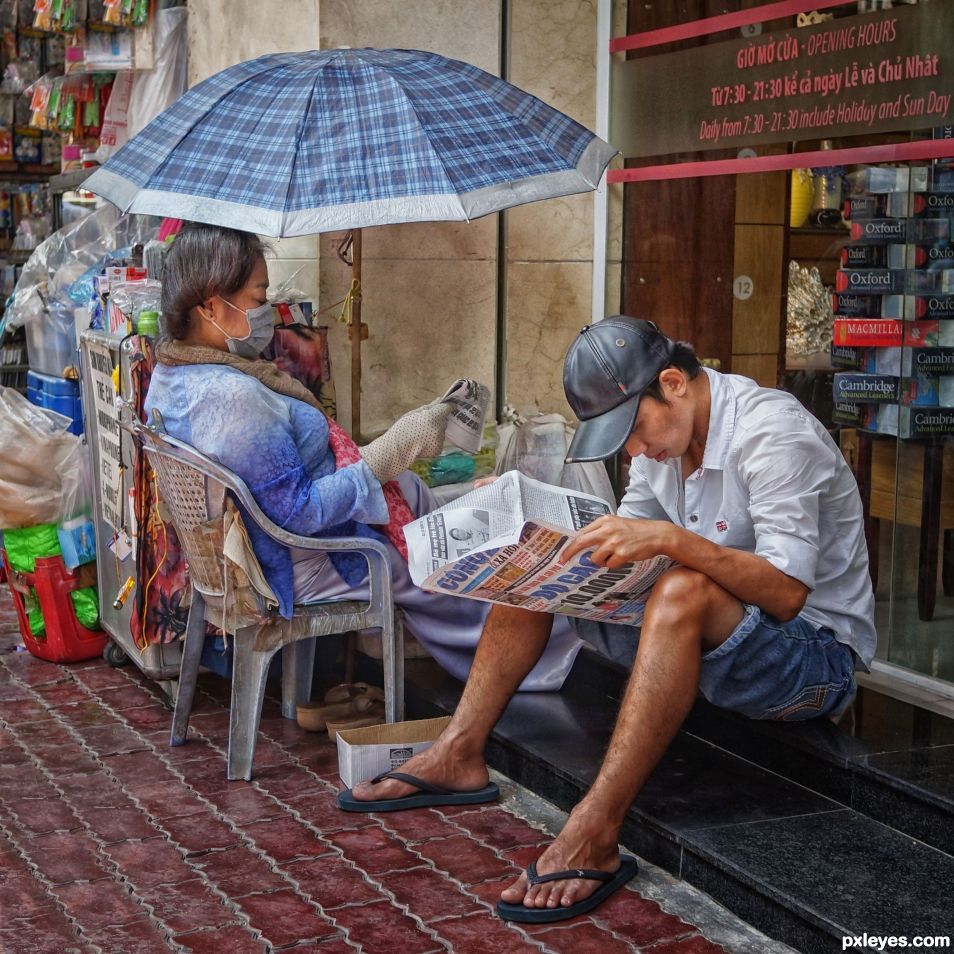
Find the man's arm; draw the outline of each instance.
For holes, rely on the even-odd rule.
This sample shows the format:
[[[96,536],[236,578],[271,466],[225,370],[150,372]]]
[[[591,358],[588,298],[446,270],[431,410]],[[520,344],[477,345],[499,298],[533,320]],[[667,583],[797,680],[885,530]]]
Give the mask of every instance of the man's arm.
[[[742,602],[756,605],[777,619],[784,621],[794,618],[801,610],[810,591],[807,586],[773,566],[767,559],[750,553],[721,546],[667,521],[633,519],[606,515],[587,526],[564,550],[561,559],[567,559],[580,552],[593,548],[592,560],[599,565],[614,568],[661,554],[669,557],[679,564],[703,573]]]

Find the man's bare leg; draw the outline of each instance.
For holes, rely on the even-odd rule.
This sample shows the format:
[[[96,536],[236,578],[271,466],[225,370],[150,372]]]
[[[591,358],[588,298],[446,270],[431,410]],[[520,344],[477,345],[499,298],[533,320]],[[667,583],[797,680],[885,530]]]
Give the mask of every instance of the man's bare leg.
[[[450,723],[433,746],[411,759],[402,767],[402,771],[453,790],[465,791],[481,788],[488,783],[488,774],[482,753],[488,736],[522,681],[542,655],[550,635],[553,616],[495,603],[488,615],[462,696]],[[365,781],[354,787],[353,794],[358,801],[401,797],[415,791],[414,787],[388,778],[374,786]]]
[[[697,693],[702,654],[723,643],[743,617],[743,605],[707,577],[692,570],[677,567],[659,580],[647,605],[637,654],[608,750],[593,786],[571,813],[561,833],[536,862],[539,874],[578,868],[593,868],[612,872],[617,869],[619,833],[628,808],[666,750],[692,706]],[[538,908],[565,907],[592,894],[600,885],[595,881],[577,879],[545,883],[528,888],[525,873],[500,895],[504,902]]]

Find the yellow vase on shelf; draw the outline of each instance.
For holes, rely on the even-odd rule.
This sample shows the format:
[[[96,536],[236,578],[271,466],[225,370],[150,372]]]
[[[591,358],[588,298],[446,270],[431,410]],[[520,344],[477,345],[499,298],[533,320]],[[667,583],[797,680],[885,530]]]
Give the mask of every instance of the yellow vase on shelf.
[[[800,228],[805,225],[812,206],[814,189],[813,176],[810,169],[793,169],[791,175],[790,228]]]

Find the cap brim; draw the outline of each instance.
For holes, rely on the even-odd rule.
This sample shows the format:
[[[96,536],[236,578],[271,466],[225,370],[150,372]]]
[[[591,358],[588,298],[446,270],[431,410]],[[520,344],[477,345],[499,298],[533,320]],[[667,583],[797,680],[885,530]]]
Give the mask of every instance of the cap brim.
[[[598,461],[611,457],[623,448],[632,431],[637,413],[641,395],[637,395],[607,412],[589,420],[579,422],[565,459],[566,463]]]

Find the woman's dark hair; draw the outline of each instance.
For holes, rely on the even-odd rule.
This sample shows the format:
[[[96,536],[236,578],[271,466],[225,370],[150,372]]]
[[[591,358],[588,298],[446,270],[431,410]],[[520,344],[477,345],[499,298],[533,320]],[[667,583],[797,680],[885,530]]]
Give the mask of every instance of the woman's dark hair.
[[[702,367],[692,345],[686,342],[676,341],[674,345],[674,349],[667,367],[673,367],[683,371],[690,380],[697,377]],[[657,376],[655,380],[642,391],[643,395],[647,395],[659,402],[668,405],[668,401],[664,396]]]
[[[234,229],[190,222],[176,237],[164,263],[161,302],[165,335],[175,339],[183,339],[189,331],[191,310],[212,296],[234,294],[246,284],[258,259],[264,256],[265,245],[256,235]]]

